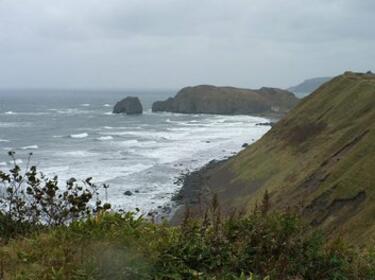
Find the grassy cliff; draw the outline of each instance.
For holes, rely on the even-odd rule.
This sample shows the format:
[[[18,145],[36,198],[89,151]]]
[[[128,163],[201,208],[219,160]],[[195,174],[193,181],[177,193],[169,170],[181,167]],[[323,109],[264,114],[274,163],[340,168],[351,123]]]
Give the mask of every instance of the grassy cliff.
[[[270,193],[272,209],[296,208],[314,226],[321,228],[330,236],[342,236],[355,244],[375,243],[375,76],[370,74],[359,74],[348,72],[325,84],[311,95],[304,99],[259,141],[228,161],[204,172],[201,176],[205,185],[200,189],[207,193],[216,193],[227,210],[235,208],[248,213],[260,201],[266,190]]]

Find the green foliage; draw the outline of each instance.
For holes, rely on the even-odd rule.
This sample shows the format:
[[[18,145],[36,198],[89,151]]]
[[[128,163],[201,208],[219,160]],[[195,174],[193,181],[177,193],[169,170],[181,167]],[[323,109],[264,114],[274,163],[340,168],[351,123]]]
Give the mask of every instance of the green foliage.
[[[203,220],[187,219],[185,223],[178,227],[171,227],[166,224],[156,225],[132,213],[120,214],[103,213],[84,221],[73,222],[69,227],[61,226],[48,231],[11,241],[0,250],[2,268],[5,272],[5,279],[238,279],[252,279],[256,280],[271,279],[375,279],[375,252],[360,252],[340,241],[327,244],[321,234],[308,234],[305,227],[295,215],[287,213],[265,215],[258,213],[245,217],[233,217],[229,219],[218,219],[215,213],[212,209]]]
[[[215,277],[215,279],[243,279],[239,275],[253,275],[260,278],[268,276],[272,279],[371,279],[367,277],[375,277],[374,272],[370,267],[362,267],[353,260],[361,259],[361,255],[337,242],[327,247],[321,235],[316,233],[308,235],[306,229],[295,215],[289,214],[274,214],[266,216],[260,213],[244,218],[232,218],[216,226],[214,218],[208,227],[204,221],[191,220],[183,225],[182,229],[162,253],[159,258],[157,265],[168,278],[175,279],[182,275],[182,279],[195,279],[196,275]]]
[[[43,228],[65,225],[75,220],[84,219],[98,212],[110,209],[110,205],[101,201],[99,195],[99,187],[92,183],[90,177],[80,184],[73,178],[67,181],[64,190],[59,189],[57,176],[51,179],[47,177],[42,173],[37,171],[36,167],[32,166],[23,173],[21,169],[16,163],[14,152],[9,152],[10,157],[14,160],[14,167],[7,172],[0,171],[0,237],[6,239],[21,234],[28,233]],[[94,207],[90,204],[92,201],[95,205]],[[102,186],[106,189],[106,185]]]
[[[137,213],[110,213],[100,200],[96,186],[91,183],[91,179],[87,179],[82,187],[73,180],[68,181],[66,189],[62,192],[57,185],[57,178],[49,179],[32,167],[23,175],[16,165],[9,173],[0,172],[0,178],[3,189],[2,208],[0,214],[0,230],[2,246],[0,248],[0,279],[69,279],[76,280],[91,279],[156,279],[161,280],[184,279],[212,279],[247,280],[294,279],[375,279],[375,251],[367,250],[359,251],[340,240],[333,242],[326,242],[322,234],[312,232],[310,228],[306,227],[296,215],[290,212],[280,213],[270,211],[269,193],[265,192],[262,204],[249,215],[224,217],[216,194],[202,219],[192,219],[187,211],[183,224],[173,227],[166,224],[155,224],[145,219]],[[91,208],[89,203],[93,198],[95,203]]]

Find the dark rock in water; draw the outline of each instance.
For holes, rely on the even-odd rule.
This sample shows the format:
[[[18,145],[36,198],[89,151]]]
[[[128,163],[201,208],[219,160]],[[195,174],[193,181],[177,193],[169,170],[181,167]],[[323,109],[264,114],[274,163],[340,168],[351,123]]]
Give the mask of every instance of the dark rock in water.
[[[131,196],[134,194],[130,191],[126,191],[125,190],[124,195]]]
[[[248,145],[248,143],[244,143],[242,146],[242,148],[246,148]]]
[[[153,217],[154,217],[158,215],[158,211],[152,210],[146,214],[148,215],[146,216]]]
[[[272,127],[276,124],[273,122],[265,122],[263,123],[257,123],[256,126],[270,126]]]
[[[165,206],[162,208],[163,212],[163,213],[168,214],[170,214],[172,212],[172,208],[169,206]]]
[[[67,181],[67,184],[71,185],[69,184],[73,184],[78,181],[73,177],[71,178]]]
[[[153,104],[152,109],[153,112],[163,111],[181,113],[189,113],[224,114],[228,115],[245,114],[251,115],[254,114],[284,114],[297,104],[298,100],[293,93],[284,90],[273,88],[263,88],[256,90],[244,89],[229,87],[218,87],[207,85],[192,87],[187,87],[180,90],[174,98],[169,98],[164,101],[158,101]]]
[[[138,190],[133,191],[136,193],[137,193],[141,192]]]
[[[120,101],[114,106],[113,113],[125,113],[129,115],[138,114],[142,114],[143,112],[143,108],[141,103],[138,97],[126,97],[126,98]]]

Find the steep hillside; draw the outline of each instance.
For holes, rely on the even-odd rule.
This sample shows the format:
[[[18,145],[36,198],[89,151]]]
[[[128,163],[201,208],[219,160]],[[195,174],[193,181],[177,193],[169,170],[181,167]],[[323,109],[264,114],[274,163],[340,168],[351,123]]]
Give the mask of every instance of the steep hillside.
[[[320,78],[316,78],[308,79],[297,85],[292,87],[288,88],[288,91],[290,91],[294,93],[299,97],[303,97],[311,93],[316,90],[322,85],[332,79],[332,77],[318,77]]]
[[[375,242],[375,74],[357,74],[348,72],[325,84],[311,95],[302,100],[288,115],[279,122],[259,141],[244,150],[238,155],[223,163],[211,166],[201,171],[195,178],[194,186],[199,185],[200,199],[185,196],[184,202],[194,206],[216,192],[224,208],[228,211],[232,208],[250,212],[255,204],[260,202],[266,190],[270,193],[272,209],[281,209],[289,207],[297,207],[302,214],[313,226],[317,226],[326,231],[329,236],[343,236],[355,243]],[[185,184],[182,194],[188,193],[189,185]]]
[[[192,87],[187,87],[179,91],[175,97],[162,101],[155,102],[152,107],[153,112],[164,111],[182,113],[197,113],[220,114],[226,114],[230,115],[237,114],[269,114],[271,113],[282,114],[288,111],[297,104],[299,100],[290,92],[284,90],[272,88],[262,88],[258,90],[253,90],[228,87],[218,87],[206,85]]]

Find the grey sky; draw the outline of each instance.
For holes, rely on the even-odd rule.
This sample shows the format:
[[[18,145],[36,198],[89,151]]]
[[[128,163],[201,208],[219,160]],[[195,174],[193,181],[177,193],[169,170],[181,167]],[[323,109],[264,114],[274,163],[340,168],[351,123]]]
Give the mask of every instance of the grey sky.
[[[47,88],[177,88],[201,83],[255,88],[263,85],[282,87],[287,87],[310,77],[335,75],[346,70],[364,71],[375,68],[375,0],[369,0],[72,0],[0,0],[0,88],[26,87]]]

